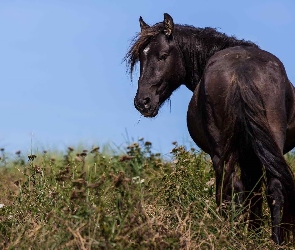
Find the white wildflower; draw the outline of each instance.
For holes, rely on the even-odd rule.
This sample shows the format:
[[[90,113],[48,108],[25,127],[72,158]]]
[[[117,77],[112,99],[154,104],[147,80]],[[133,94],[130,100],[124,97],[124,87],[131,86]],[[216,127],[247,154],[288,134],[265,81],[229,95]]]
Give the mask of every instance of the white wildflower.
[[[136,184],[140,184],[144,183],[145,180],[140,178],[140,176],[136,176],[132,178],[132,181]]]

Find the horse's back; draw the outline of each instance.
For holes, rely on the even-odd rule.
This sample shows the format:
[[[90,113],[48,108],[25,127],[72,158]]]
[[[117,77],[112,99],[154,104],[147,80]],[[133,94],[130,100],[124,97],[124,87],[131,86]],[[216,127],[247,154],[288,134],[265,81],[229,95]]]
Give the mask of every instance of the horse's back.
[[[283,65],[279,59],[269,52],[254,47],[240,46],[233,47],[222,50],[214,54],[208,61],[204,75],[205,82],[208,77],[210,77],[209,83],[214,84],[211,79],[216,77],[224,79],[224,84],[229,86],[237,75],[248,75],[248,80],[253,82],[261,90],[283,88],[288,84],[288,79]]]

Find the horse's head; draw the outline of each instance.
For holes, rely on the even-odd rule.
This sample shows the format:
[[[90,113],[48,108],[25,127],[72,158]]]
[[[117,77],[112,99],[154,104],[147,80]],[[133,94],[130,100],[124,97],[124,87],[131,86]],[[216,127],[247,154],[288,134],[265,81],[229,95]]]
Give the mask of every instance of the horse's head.
[[[182,54],[174,38],[174,25],[172,17],[168,14],[164,14],[164,21],[151,27],[145,23],[140,16],[139,22],[140,21],[141,32],[137,41],[133,45],[129,53],[134,49],[132,53],[137,52],[137,55],[133,55],[134,64],[131,63],[131,72],[135,63],[139,61],[140,63],[140,76],[138,82],[138,89],[134,101],[135,106],[145,117],[153,117],[157,115],[160,107],[181,84],[184,79],[185,71]],[[129,54],[129,59],[132,59],[132,55]]]

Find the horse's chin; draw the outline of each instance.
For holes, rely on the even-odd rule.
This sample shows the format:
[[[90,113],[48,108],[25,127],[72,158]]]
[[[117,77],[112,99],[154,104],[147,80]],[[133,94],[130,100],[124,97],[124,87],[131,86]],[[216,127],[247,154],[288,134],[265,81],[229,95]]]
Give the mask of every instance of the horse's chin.
[[[142,115],[147,118],[152,118],[156,116],[157,116],[159,109],[159,107],[157,107],[153,109],[148,111],[149,112],[142,112]]]
[[[146,113],[142,115],[147,118],[152,118],[157,116],[158,112],[158,111],[151,113]]]

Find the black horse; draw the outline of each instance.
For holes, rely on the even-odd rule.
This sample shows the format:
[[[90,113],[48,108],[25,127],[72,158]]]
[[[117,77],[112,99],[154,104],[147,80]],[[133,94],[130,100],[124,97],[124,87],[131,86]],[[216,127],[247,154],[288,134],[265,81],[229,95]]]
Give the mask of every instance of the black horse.
[[[231,193],[239,193],[244,205],[249,207],[250,228],[259,229],[262,215],[262,183],[265,178],[268,204],[271,212],[272,226],[272,238],[276,243],[281,244],[294,232],[295,212],[295,184],[293,174],[282,155],[291,150],[295,145],[295,91],[287,76],[283,65],[280,60],[273,55],[261,49],[254,43],[226,35],[211,28],[196,28],[192,26],[174,24],[172,17],[168,14],[164,14],[164,21],[149,27],[140,16],[141,32],[135,37],[125,58],[132,76],[136,62],[140,62],[140,74],[137,93],[134,100],[135,107],[146,117],[152,117],[156,116],[160,107],[181,84],[185,84],[193,93],[187,113],[187,122],[190,135],[198,146],[211,156],[216,176],[216,200],[218,206],[232,199]]]

